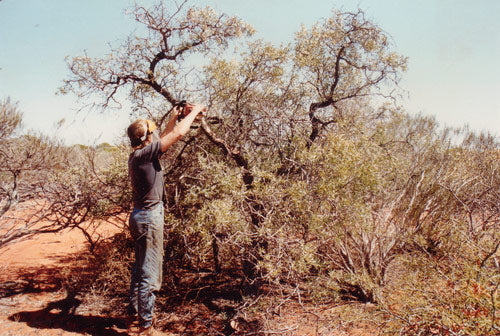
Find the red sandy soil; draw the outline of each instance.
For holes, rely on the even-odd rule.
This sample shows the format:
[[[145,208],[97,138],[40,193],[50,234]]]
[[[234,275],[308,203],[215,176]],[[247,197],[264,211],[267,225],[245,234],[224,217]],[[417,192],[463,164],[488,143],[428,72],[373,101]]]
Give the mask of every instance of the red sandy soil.
[[[99,335],[95,333],[87,333],[79,326],[64,325],[59,321],[57,312],[62,308],[56,304],[68,298],[66,291],[61,288],[60,284],[47,281],[56,271],[60,271],[66,264],[79,262],[73,257],[86,248],[86,241],[81,231],[75,229],[54,233],[50,233],[39,235],[30,239],[7,245],[0,250],[0,336],[14,335],[18,336],[29,335],[45,336],[62,335]],[[121,230],[116,226],[108,224],[101,227],[98,233],[105,237],[109,237]],[[125,331],[112,326],[102,334],[113,335],[127,335]],[[98,321],[99,317],[85,316],[80,316],[75,320],[75,324],[79,322],[90,323],[94,319]]]

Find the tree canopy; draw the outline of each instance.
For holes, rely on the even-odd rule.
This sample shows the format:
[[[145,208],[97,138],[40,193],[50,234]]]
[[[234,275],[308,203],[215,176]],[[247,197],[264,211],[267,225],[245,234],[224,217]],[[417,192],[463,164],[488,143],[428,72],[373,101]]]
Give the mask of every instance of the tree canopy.
[[[137,5],[131,14],[145,29],[134,33],[102,58],[79,56],[67,60],[71,74],[61,89],[87,99],[102,110],[119,106],[123,98],[131,102],[134,116],[147,115],[162,127],[172,105],[182,99],[205,102],[209,111],[205,121],[164,157],[170,244],[176,245],[178,262],[196,269],[212,265],[215,273],[236,268],[247,286],[256,291],[264,281],[283,290],[288,285],[317,300],[350,298],[379,304],[380,311],[389,312],[402,324],[394,323],[402,334],[435,328],[450,334],[458,329],[481,332],[498,330],[498,251],[499,199],[498,141],[490,136],[473,134],[467,130],[440,129],[433,118],[409,115],[397,107],[400,81],[408,60],[396,52],[388,34],[366,17],[363,11],[351,12],[332,11],[331,16],[297,32],[294,41],[278,46],[252,38],[253,29],[236,17],[216,14],[213,10],[161,2],[150,9]],[[396,273],[403,268],[417,278],[467,287],[470,282],[486,290],[482,292],[433,289],[424,281],[403,281]],[[413,302],[399,302],[397,311],[392,310],[394,287],[415,298]],[[451,303],[440,316],[433,314],[442,296]],[[107,176],[123,176],[126,164]],[[480,309],[489,313],[473,315]]]

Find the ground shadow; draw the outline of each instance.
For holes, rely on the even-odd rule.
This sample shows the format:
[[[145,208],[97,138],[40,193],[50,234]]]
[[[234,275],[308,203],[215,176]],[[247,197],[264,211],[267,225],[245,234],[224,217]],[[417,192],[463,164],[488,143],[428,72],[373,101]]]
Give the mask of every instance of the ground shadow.
[[[44,265],[36,267],[31,267],[19,268],[15,270],[15,274],[10,274],[0,277],[0,298],[6,298],[21,294],[48,293],[57,292],[63,289],[72,288],[82,288],[92,281],[93,275],[93,268],[89,266],[88,258],[91,255],[87,252],[82,252],[63,257],[54,258],[55,264],[50,266]]]
[[[125,320],[96,316],[89,316],[75,315],[60,313],[56,313],[46,309],[42,309],[42,310],[30,312],[20,312],[10,316],[9,318],[11,321],[24,322],[30,327],[38,329],[59,329],[67,331],[98,336],[109,336],[128,335],[126,331],[120,332],[113,328],[126,329]]]
[[[77,299],[77,292],[67,292],[66,298],[48,303],[45,308],[35,311],[26,311],[18,312],[9,316],[9,320],[16,322],[23,322],[32,328],[41,329],[61,329],[70,332],[75,332],[83,334],[108,336],[129,335],[125,332],[119,332],[113,328],[125,329],[128,327],[124,319],[113,318],[89,315],[89,316],[75,314],[76,310],[81,304],[83,300]]]
[[[128,298],[128,288],[113,288],[113,292],[103,292],[99,302],[107,304],[106,310],[97,311],[82,300],[95,282],[99,266],[98,260],[93,260],[86,252],[65,257],[58,261],[56,266],[17,270],[17,277],[0,284],[0,298],[12,297],[32,293],[54,293],[64,291],[68,294],[66,298],[46,304],[44,308],[36,311],[19,311],[8,316],[11,321],[22,322],[33,328],[44,329],[59,329],[71,332],[94,335],[128,335],[122,330],[127,328],[125,320],[104,316],[109,311],[111,316],[124,316]],[[260,324],[256,321],[247,323],[237,316],[246,295],[242,286],[242,275],[236,270],[223,269],[218,275],[209,270],[191,269],[177,265],[167,270],[163,287],[158,296],[156,308],[157,321],[156,325],[157,329],[184,336],[197,335],[243,335],[251,329],[253,335],[260,335],[256,332]],[[105,245],[100,252],[101,258],[108,258]],[[239,319],[239,331],[233,328],[235,319]]]
[[[36,267],[31,267],[15,269],[15,272],[4,274],[0,282],[0,298],[9,298],[15,301],[15,297],[27,294],[40,294],[66,292],[66,297],[60,300],[47,303],[43,309],[32,311],[22,311],[10,313],[9,320],[16,322],[22,322],[35,329],[57,329],[84,334],[109,336],[128,335],[127,333],[119,330],[127,328],[125,319],[100,316],[99,312],[87,315],[88,309],[83,309],[84,314],[78,314],[76,309],[82,305],[82,300],[78,297],[83,297],[95,280],[99,265],[87,250],[82,251],[61,257],[57,256],[52,259],[56,262],[49,266],[43,265]]]

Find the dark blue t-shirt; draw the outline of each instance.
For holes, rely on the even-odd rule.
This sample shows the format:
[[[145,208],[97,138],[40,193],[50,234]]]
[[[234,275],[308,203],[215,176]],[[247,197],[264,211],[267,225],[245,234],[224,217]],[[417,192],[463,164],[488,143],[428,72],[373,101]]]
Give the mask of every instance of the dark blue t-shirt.
[[[163,198],[163,174],[159,159],[162,153],[161,148],[161,144],[158,140],[142,148],[135,150],[129,157],[128,163],[130,180],[131,180],[134,208],[145,209],[151,208],[161,202]]]

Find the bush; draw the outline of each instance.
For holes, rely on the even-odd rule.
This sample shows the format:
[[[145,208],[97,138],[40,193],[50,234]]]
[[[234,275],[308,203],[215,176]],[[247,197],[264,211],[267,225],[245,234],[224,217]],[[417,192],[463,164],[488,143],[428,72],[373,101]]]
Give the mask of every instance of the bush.
[[[393,332],[399,332],[404,335],[434,335],[498,335],[500,319],[497,312],[500,307],[500,297],[498,289],[500,281],[498,266],[492,256],[498,248],[498,240],[495,245],[491,235],[478,241],[470,240],[466,221],[454,224],[456,230],[443,241],[443,251],[436,256],[424,252],[407,255],[400,260],[403,268],[398,275],[398,279],[386,289],[384,301],[381,305],[382,310],[397,318],[390,323]]]

